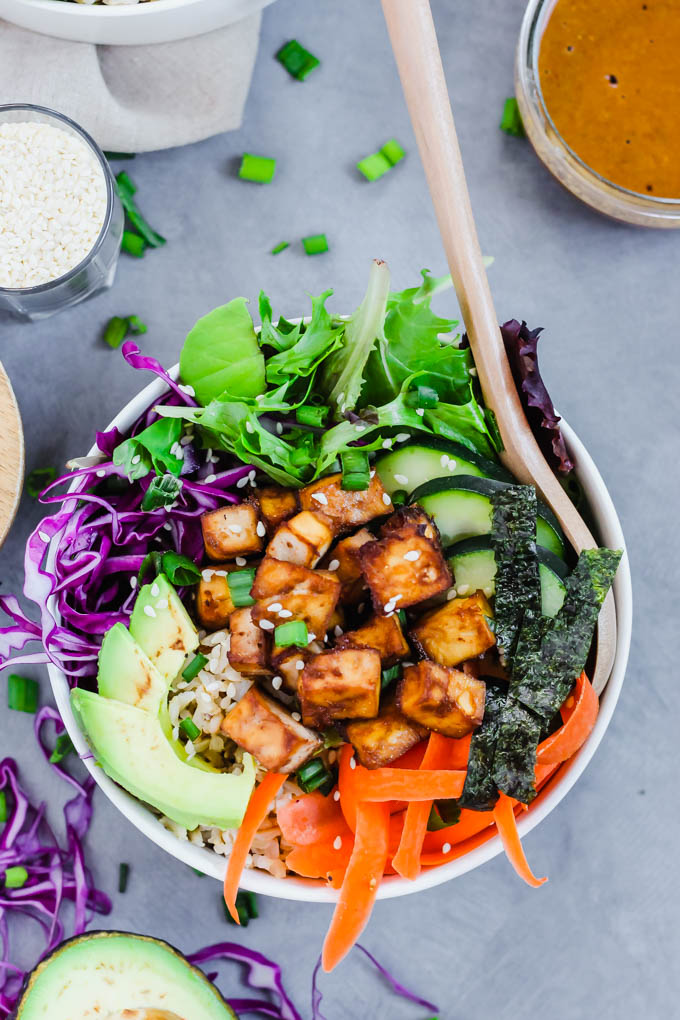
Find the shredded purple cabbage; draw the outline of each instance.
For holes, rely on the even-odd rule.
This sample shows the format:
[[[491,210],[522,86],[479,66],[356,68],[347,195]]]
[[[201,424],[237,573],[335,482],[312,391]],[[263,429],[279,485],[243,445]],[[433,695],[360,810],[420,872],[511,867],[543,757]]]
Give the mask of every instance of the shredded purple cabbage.
[[[91,822],[94,781],[90,778],[82,785],[57,764],[52,767],[76,789],[76,795],[64,807],[66,833],[65,844],[61,845],[45,817],[45,803],[34,806],[20,784],[17,763],[6,757],[0,764],[0,789],[6,794],[10,811],[0,834],[0,873],[11,867],[24,867],[29,877],[21,888],[13,889],[2,888],[0,892],[0,1018],[7,1017],[14,1008],[26,975],[22,969],[11,962],[10,923],[13,917],[25,916],[37,922],[43,930],[45,942],[43,956],[49,953],[63,940],[66,933],[61,911],[65,902],[73,902],[72,935],[83,934],[94,913],[109,914],[112,904],[103,892],[94,887],[91,875],[85,863],[82,842]],[[36,730],[44,753],[48,759],[50,752],[42,733],[45,724],[54,723],[58,734],[65,729],[55,709],[42,709],[36,718]]]

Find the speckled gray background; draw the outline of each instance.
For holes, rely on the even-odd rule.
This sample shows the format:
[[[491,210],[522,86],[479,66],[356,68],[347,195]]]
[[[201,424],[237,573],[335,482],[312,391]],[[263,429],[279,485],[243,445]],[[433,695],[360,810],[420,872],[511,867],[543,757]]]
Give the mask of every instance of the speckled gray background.
[[[560,1020],[664,1018],[677,1014],[678,896],[677,848],[680,843],[677,788],[678,668],[674,659],[678,616],[678,397],[680,378],[677,326],[678,234],[629,229],[597,217],[560,189],[538,163],[527,144],[496,129],[503,100],[512,90],[513,52],[523,10],[522,0],[435,0],[434,8],[483,250],[496,257],[490,280],[499,315],[547,326],[541,361],[556,403],[585,440],[611,489],[627,536],[636,591],[636,625],[627,683],[609,733],[576,789],[525,842],[530,861],[552,880],[539,892],[524,887],[501,857],[443,888],[378,905],[364,942],[411,984],[438,1002],[445,1020],[518,1020],[547,1016]],[[25,421],[28,469],[86,452],[95,427],[105,425],[142,382],[99,338],[102,325],[112,314],[139,314],[150,326],[143,346],[168,364],[175,361],[184,334],[200,314],[238,293],[254,299],[262,286],[283,313],[299,315],[308,294],[335,287],[334,309],[347,312],[361,298],[371,257],[388,258],[398,287],[411,285],[421,267],[446,271],[437,231],[377,0],[281,0],[264,13],[261,47],[242,131],[183,149],[140,157],[131,165],[142,209],[168,239],[167,247],[139,261],[123,257],[114,290],[61,316],[34,326],[1,324],[0,356],[14,383]],[[160,853],[98,795],[89,846],[100,884],[113,893],[120,860],[131,862],[130,885],[106,924],[165,937],[186,950],[236,933],[223,922],[218,886]],[[266,900],[242,940],[280,960],[301,1012],[309,1016],[309,979],[330,914],[329,907]],[[329,1020],[359,1017],[424,1020],[427,1012],[393,999],[360,959],[353,958],[324,983]],[[19,758],[25,781],[36,795],[65,794],[34,752],[30,718],[13,713],[0,716],[1,750]],[[3,592],[20,586],[23,542],[40,511],[27,499],[0,558]],[[359,179],[353,163],[393,135],[410,151],[396,171],[374,185]],[[271,55],[293,35],[323,58],[323,67],[302,86],[287,78]],[[263,188],[236,180],[235,162],[244,150],[273,155],[279,160],[274,184]],[[295,247],[275,258],[267,254],[273,243],[325,230],[332,250],[310,259]],[[228,977],[223,990],[233,994],[237,982]]]

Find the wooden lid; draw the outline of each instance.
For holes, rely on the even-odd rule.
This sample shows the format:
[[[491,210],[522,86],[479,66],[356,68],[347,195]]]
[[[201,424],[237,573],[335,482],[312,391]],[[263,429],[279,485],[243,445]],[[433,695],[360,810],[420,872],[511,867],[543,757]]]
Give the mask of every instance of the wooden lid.
[[[14,519],[22,492],[24,473],[24,440],[21,419],[16,399],[9,380],[0,362],[0,545],[2,545]]]

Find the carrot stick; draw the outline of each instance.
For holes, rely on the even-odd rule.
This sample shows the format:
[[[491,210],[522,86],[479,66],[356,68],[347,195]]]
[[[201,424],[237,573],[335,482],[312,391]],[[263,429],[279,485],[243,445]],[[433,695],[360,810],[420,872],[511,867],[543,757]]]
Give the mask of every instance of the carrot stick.
[[[356,761],[354,757],[354,748],[349,744],[344,744],[339,753],[339,764],[338,787],[340,794],[340,805],[342,813],[349,828],[354,832],[356,828],[356,814],[358,802],[358,786],[356,778]]]
[[[393,869],[404,878],[415,881],[420,871],[420,856],[427,829],[427,825],[433,801],[411,802],[407,808],[399,847],[392,861]],[[453,755],[452,745],[458,742],[432,732],[421,765],[422,770],[445,769]]]
[[[326,797],[316,791],[293,799],[278,807],[277,812],[277,821],[286,841],[296,846],[332,842],[338,835],[342,837],[350,832],[341,810],[339,802],[331,795]]]
[[[285,773],[266,773],[251,795],[243,820],[238,830],[228,862],[224,883],[224,899],[229,912],[235,923],[241,924],[236,907],[236,900],[241,876],[252,841],[258,829],[268,814],[271,804],[287,777]]]
[[[578,679],[574,691],[567,700],[562,710],[562,714],[565,719],[564,725],[540,744],[537,753],[537,762],[542,765],[561,763],[574,755],[581,747],[594,727],[599,711],[599,700],[586,674],[582,673]]]
[[[286,859],[287,867],[297,874],[309,878],[324,878],[332,888],[340,888],[351,856],[353,844],[353,837],[350,832],[347,837],[342,837],[340,847],[331,842],[320,842],[313,845],[306,845],[296,846],[290,853]]]
[[[389,810],[386,804],[361,803],[357,804],[355,843],[322,952],[322,964],[325,971],[330,972],[349,952],[361,934],[369,919],[379,884],[384,872],[388,854]]]
[[[358,796],[362,802],[382,802],[394,800],[409,801],[430,801],[440,799],[455,799],[462,793],[466,772],[455,770],[405,770],[388,767],[370,770],[357,766],[355,771],[358,788]]]
[[[531,871],[528,864],[522,847],[517,828],[512,799],[501,793],[493,812],[495,822],[507,856],[517,873],[526,883],[535,888],[546,882],[546,878],[536,878]]]

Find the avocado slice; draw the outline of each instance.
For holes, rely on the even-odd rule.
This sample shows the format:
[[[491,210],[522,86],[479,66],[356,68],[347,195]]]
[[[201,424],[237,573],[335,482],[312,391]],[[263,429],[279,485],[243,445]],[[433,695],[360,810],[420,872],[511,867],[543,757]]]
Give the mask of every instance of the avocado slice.
[[[168,683],[122,623],[116,623],[104,636],[99,655],[97,683],[99,694],[104,697],[118,700],[141,708],[154,714],[158,712],[168,692]]]
[[[50,955],[40,962],[29,978],[14,1014],[17,1020],[105,1020],[112,1017],[152,1020],[236,1020],[236,1015],[215,987],[199,969],[191,965],[181,953],[166,943],[152,938],[122,932],[102,931],[87,934],[63,943]]]
[[[101,696],[83,689],[74,688],[71,693],[72,708],[82,730],[87,737],[104,772],[137,798],[151,805],[181,826],[190,830],[200,825],[216,826],[221,829],[237,828],[241,823],[255,782],[255,763],[250,755],[244,755],[242,775],[200,770],[180,760],[167,739],[160,717],[135,706]]]
[[[172,682],[180,671],[187,655],[194,651],[199,643],[197,630],[172,585],[164,574],[159,574],[153,582],[142,587],[136,599],[130,622],[130,633],[166,681]]]

